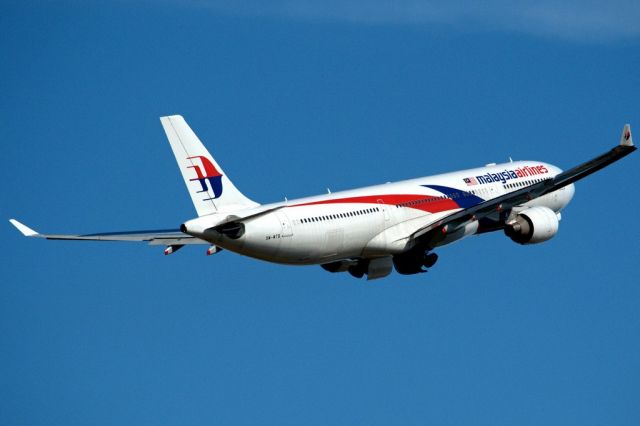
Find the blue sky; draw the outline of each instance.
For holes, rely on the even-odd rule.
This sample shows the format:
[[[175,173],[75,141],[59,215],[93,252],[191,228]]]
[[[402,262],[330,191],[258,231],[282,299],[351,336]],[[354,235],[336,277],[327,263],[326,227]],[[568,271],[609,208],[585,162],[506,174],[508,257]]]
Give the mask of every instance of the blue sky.
[[[0,424],[521,424],[631,425],[640,423],[640,336],[637,210],[638,153],[579,183],[574,200],[564,213],[558,236],[545,244],[521,248],[497,232],[439,249],[440,261],[428,274],[366,282],[313,267],[283,267],[225,253],[207,258],[204,247],[187,247],[171,257],[145,244],[50,242],[22,238],[6,220],[14,216],[42,232],[80,232],[173,227],[196,215],[157,117],[182,113],[240,189],[256,201],[267,202],[471,167],[509,159],[540,159],[567,168],[614,146],[626,121],[640,133],[638,6],[633,2],[486,2],[481,9],[472,2],[307,2],[205,2],[89,1],[5,2],[0,17],[0,127],[2,131],[0,233],[4,247],[0,275]]]

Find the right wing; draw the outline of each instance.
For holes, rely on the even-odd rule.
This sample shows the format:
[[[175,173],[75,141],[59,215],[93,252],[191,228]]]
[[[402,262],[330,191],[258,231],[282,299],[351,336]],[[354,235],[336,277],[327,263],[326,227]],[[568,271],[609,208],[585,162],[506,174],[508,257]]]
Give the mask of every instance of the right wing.
[[[506,211],[571,184],[623,158],[637,149],[633,143],[630,127],[627,123],[623,129],[620,144],[609,151],[591,160],[570,169],[551,178],[476,205],[459,211],[421,228],[411,234],[409,238],[415,241],[419,244],[424,243],[428,244],[433,237],[433,230],[442,230],[441,234],[453,232],[463,226],[472,221],[481,219],[502,211]]]

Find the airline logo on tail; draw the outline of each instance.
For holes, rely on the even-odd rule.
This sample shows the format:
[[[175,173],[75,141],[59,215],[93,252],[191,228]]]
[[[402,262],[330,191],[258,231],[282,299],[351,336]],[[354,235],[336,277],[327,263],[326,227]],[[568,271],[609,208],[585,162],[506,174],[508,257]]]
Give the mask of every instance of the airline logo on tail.
[[[205,201],[216,199],[220,197],[223,191],[222,182],[221,180],[223,175],[218,171],[209,159],[203,156],[195,156],[187,158],[193,165],[187,167],[195,170],[197,177],[189,180],[192,181],[199,181],[202,188],[198,193],[208,193],[210,189],[214,195],[214,197],[202,199]],[[195,160],[200,160],[202,167],[196,164]]]

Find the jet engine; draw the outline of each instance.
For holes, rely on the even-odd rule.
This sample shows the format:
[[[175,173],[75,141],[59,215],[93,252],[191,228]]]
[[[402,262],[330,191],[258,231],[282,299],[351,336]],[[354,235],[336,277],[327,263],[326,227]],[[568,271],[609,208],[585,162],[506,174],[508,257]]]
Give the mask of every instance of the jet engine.
[[[559,222],[557,214],[552,210],[546,207],[539,206],[527,209],[521,212],[511,221],[505,224],[504,233],[515,242],[521,244],[532,244],[544,242],[552,238],[558,232]]]

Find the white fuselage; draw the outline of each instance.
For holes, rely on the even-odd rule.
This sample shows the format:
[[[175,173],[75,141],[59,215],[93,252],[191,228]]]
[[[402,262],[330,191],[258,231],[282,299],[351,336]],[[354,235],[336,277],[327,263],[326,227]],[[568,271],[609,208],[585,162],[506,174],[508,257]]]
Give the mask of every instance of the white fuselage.
[[[617,161],[635,151],[629,125],[624,125],[619,145],[602,154],[564,172],[550,164],[532,161],[512,162],[368,187],[265,205],[261,205],[241,193],[181,116],[175,115],[160,118],[198,217],[182,223],[178,229],[82,234],[41,234],[14,219],[9,220],[24,236],[59,240],[128,241],[145,241],[152,245],[165,245],[164,254],[168,256],[188,244],[208,244],[207,256],[223,249],[270,262],[301,265],[317,264],[330,273],[346,272],[357,278],[378,279],[389,275],[394,270],[403,276],[424,273],[434,266],[439,256],[435,249],[472,235],[501,230],[512,242],[523,245],[543,243],[554,237],[559,229],[560,212],[571,200],[575,191],[573,183]]]
[[[234,252],[267,261],[288,264],[322,264],[348,258],[371,258],[395,255],[411,249],[411,240],[407,238],[411,233],[457,211],[517,190],[542,180],[551,178],[561,172],[557,167],[543,162],[522,161],[502,164],[350,190],[265,205],[250,210],[221,212],[197,218],[185,223],[188,233]],[[535,206],[544,206],[558,213],[571,201],[574,193],[574,186],[570,185],[524,204],[520,210]],[[251,217],[244,221],[244,229],[240,237],[234,238],[206,231],[230,217]],[[483,229],[486,224],[476,222],[457,235],[443,241],[439,245],[447,244],[466,236],[499,228]]]

